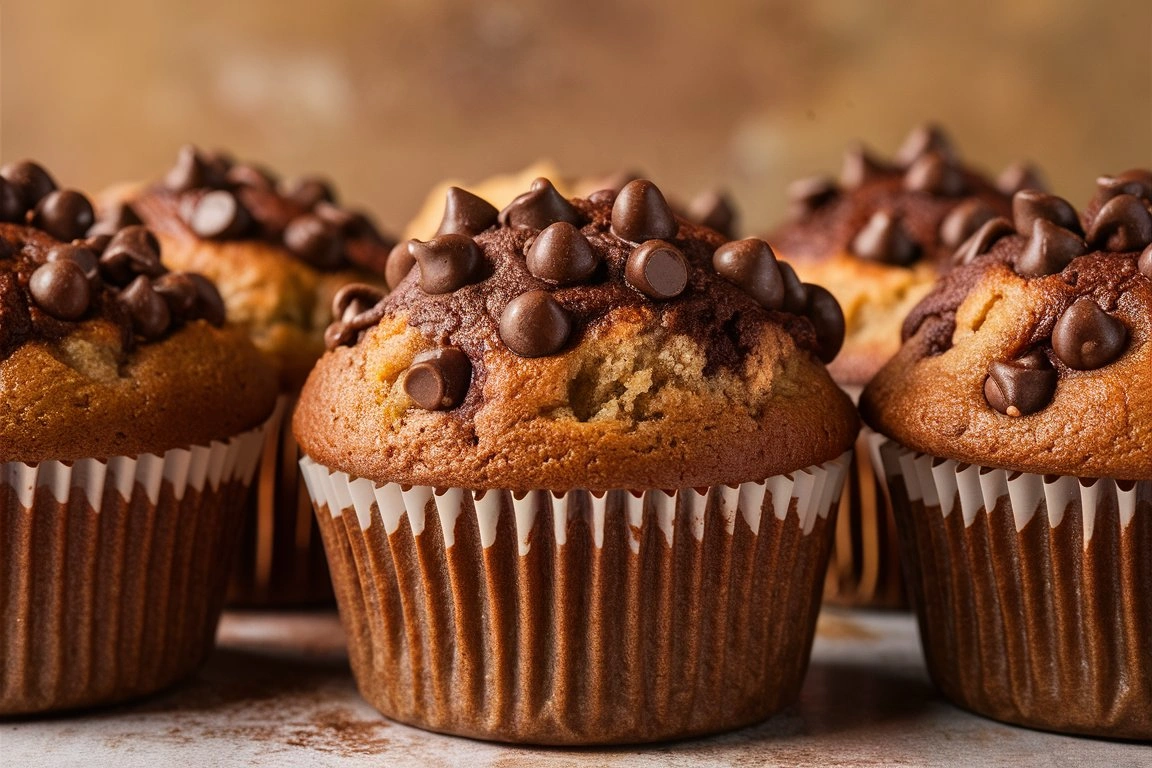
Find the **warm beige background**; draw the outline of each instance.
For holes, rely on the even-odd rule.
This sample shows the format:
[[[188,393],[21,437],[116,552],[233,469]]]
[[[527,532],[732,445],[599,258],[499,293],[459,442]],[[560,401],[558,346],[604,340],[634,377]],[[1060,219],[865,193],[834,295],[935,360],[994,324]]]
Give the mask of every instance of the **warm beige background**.
[[[734,191],[753,230],[771,223],[782,206],[782,187],[791,177],[836,168],[843,145],[856,135],[890,151],[911,123],[932,116],[949,125],[967,156],[993,169],[1023,155],[1045,163],[1056,189],[1082,203],[1097,173],[1152,163],[1152,4],[1148,0],[895,3],[831,0],[796,3],[572,0],[530,3],[403,0],[398,2],[273,0],[135,1],[5,0],[0,7],[0,152],[5,160],[38,157],[66,184],[91,189],[119,179],[157,175],[183,140],[224,147],[287,172],[324,171],[341,184],[345,198],[371,205],[386,225],[398,230],[432,183],[448,175],[472,179],[549,155],[571,172],[601,172],[623,166],[644,170],[667,188],[689,192],[719,182]]]

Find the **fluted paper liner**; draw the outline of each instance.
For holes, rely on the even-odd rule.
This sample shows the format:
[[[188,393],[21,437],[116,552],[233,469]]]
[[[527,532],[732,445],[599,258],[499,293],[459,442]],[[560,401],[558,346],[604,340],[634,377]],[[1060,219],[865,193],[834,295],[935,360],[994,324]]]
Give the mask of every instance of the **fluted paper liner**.
[[[211,648],[241,521],[240,508],[261,452],[262,427],[226,441],[153,455],[69,462],[0,463],[0,694],[0,715],[23,714],[108,703],[153,692],[193,672]]]
[[[228,604],[235,606],[300,606],[332,603],[333,594],[322,542],[310,499],[299,469],[300,449],[291,432],[290,421],[297,397],[293,394],[281,396],[265,433],[262,458],[246,504],[245,523],[234,570],[228,588]]]
[[[1063,732],[1138,739],[1152,739],[1152,482],[1036,475],[965,464],[917,453],[876,435],[872,447],[887,476],[898,519],[913,601],[917,609],[928,668],[936,684],[951,700],[982,715],[1018,724]]]
[[[362,695],[388,717],[438,731],[520,743],[595,744],[651,741],[719,731],[760,721],[795,699],[808,663],[839,491],[850,456],[758,483],[700,489],[512,494],[508,492],[377,485],[305,460],[301,462],[320,522],[342,618],[348,632],[352,667]]]

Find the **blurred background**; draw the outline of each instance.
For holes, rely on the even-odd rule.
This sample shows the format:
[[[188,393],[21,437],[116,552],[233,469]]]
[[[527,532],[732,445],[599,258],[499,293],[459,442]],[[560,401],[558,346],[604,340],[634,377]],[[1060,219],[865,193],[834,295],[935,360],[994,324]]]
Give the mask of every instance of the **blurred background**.
[[[641,170],[681,198],[719,184],[735,195],[747,231],[761,230],[782,214],[784,184],[799,175],[837,171],[843,147],[856,137],[889,154],[914,122],[933,117],[949,129],[967,159],[993,172],[1019,157],[1040,163],[1055,190],[1082,204],[1097,174],[1152,164],[1152,3],[1147,0],[894,3],[815,0],[804,2],[641,0],[518,3],[457,0],[248,0],[200,0],[193,2],[27,0],[0,5],[0,153],[5,161],[29,156],[44,162],[62,184],[92,191],[119,180],[158,177],[186,140],[266,163],[284,174],[320,171],[337,182],[344,200],[371,207],[387,230],[400,231],[431,185],[447,177],[471,181],[548,157],[568,174],[600,174],[623,169]]]

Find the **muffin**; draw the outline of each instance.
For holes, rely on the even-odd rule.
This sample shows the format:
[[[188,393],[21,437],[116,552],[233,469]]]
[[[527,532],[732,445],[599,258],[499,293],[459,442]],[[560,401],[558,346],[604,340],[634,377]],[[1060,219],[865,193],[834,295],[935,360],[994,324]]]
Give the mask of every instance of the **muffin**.
[[[305,377],[324,349],[323,335],[332,298],[343,284],[366,281],[385,286],[384,271],[392,242],[382,236],[366,215],[338,206],[332,185],[316,177],[282,183],[266,169],[186,146],[180,151],[176,164],[158,184],[118,190],[111,195],[142,219],[160,238],[167,261],[175,267],[204,273],[218,284],[230,322],[242,327],[279,372],[281,396],[277,408],[278,418],[289,415]],[[297,448],[285,423],[279,418],[268,430],[263,461],[249,501],[248,521],[229,593],[229,603],[249,606],[324,603],[332,600],[331,585],[309,500],[299,477]]]
[[[570,201],[542,178],[502,210],[408,249],[417,264],[387,299],[368,288],[349,288],[336,298],[333,343],[307,381],[294,419],[349,641],[352,668],[363,696],[389,717],[436,731],[512,742],[580,745],[651,741],[719,731],[759,721],[795,699],[807,665],[841,480],[858,426],[852,404],[825,372],[843,337],[842,315],[830,293],[800,282],[761,239],[734,241],[674,215],[656,186],[644,180]]]
[[[1138,170],[1100,179],[1100,190],[1081,218],[1064,200],[1028,189],[1013,197],[1013,219],[992,219],[966,247],[966,260],[914,309],[904,325],[905,345],[864,391],[861,410],[878,433],[877,446],[892,493],[929,671],[942,692],[961,706],[1006,722],[1071,733],[1142,739],[1152,736],[1152,459],[1152,171]]]
[[[102,704],[151,693],[191,673],[210,651],[243,518],[242,507],[263,443],[261,425],[272,413],[276,395],[275,373],[242,332],[224,325],[224,306],[213,284],[200,274],[170,270],[161,262],[159,244],[148,229],[108,219],[96,222],[90,200],[75,190],[59,189],[44,168],[26,161],[0,168],[0,624],[0,715],[27,714]]]
[[[994,183],[961,162],[950,140],[937,126],[923,125],[912,131],[891,162],[877,159],[861,146],[851,148],[845,155],[839,183],[823,176],[800,180],[790,185],[790,218],[767,237],[783,257],[791,260],[801,279],[826,286],[840,302],[846,317],[847,333],[843,351],[829,367],[834,379],[855,398],[874,374],[899,349],[901,324],[909,311],[951,267],[955,250],[987,220],[1011,214],[1011,194],[1025,186],[1039,189],[1038,175],[1023,165],[1013,165]],[[855,466],[846,486],[824,597],[832,604],[895,608],[906,607],[891,507],[871,465],[864,432],[857,447]]]

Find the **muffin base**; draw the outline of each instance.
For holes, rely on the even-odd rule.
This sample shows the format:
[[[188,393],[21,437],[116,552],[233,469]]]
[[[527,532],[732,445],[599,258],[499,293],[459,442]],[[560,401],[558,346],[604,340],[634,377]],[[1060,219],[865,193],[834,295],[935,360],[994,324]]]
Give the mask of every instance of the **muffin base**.
[[[0,715],[28,714],[105,704],[152,693],[192,673],[211,650],[239,528],[239,511],[259,455],[262,429],[222,442],[155,455],[32,465],[13,462],[0,465],[0,692]]]
[[[963,464],[918,453],[877,437],[898,520],[911,594],[918,616],[929,673],[944,695],[969,710],[1006,722],[1058,732],[1135,739],[1152,739],[1152,572],[1152,483],[1037,475]]]
[[[555,494],[538,490],[517,498],[508,492],[376,485],[303,459],[333,573],[338,605],[349,637],[351,664],[362,695],[386,716],[431,730],[516,743],[583,745],[655,741],[716,732],[760,721],[796,699],[807,666],[840,487],[848,454],[830,463],[757,483],[694,490]]]

